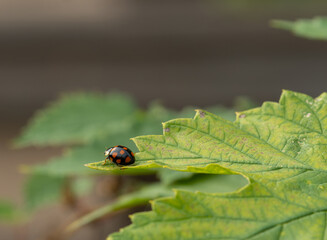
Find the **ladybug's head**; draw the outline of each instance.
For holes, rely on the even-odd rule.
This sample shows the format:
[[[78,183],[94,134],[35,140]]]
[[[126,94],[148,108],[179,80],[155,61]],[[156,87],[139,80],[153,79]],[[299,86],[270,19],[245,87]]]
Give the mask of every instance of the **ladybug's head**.
[[[104,153],[104,154],[106,157],[109,156],[110,152],[112,148],[108,148]]]

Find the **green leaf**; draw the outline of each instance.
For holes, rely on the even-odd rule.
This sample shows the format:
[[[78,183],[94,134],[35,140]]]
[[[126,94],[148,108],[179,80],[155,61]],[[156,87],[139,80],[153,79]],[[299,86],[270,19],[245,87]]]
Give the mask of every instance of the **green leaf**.
[[[75,94],[66,95],[52,104],[47,108],[37,113],[29,124],[25,129],[20,138],[16,140],[17,145],[22,146],[36,145],[40,146],[51,145],[60,145],[69,143],[83,143],[110,134],[120,133],[122,128],[125,132],[129,130],[133,127],[133,120],[136,108],[132,100],[128,96],[121,94],[112,94],[104,95],[89,93],[79,93]]]
[[[139,168],[164,167],[176,170],[207,173],[238,173],[249,177],[251,184],[241,191],[230,194],[211,194],[199,192],[176,191],[176,197],[153,201],[153,212],[134,215],[133,224],[119,233],[112,235],[112,239],[153,239],[155,235],[159,239],[323,239],[326,227],[327,197],[326,183],[327,175],[327,134],[327,94],[325,93],[314,99],[306,95],[284,90],[279,103],[267,102],[258,108],[238,113],[236,122],[231,122],[199,109],[194,119],[177,119],[164,123],[164,136],[153,135],[138,137],[134,139],[140,151],[136,156],[136,164],[126,168]],[[95,168],[99,163],[88,164]]]
[[[172,196],[173,194],[172,189],[186,189],[191,191],[214,192],[230,192],[238,189],[246,185],[247,181],[243,177],[236,175],[197,175],[189,179],[184,179],[184,181],[180,181],[177,183],[169,185],[168,184],[156,183],[146,186],[132,193],[121,196],[116,201],[98,209],[90,213],[75,221],[67,227],[67,231],[74,231],[83,226],[93,221],[111,213],[115,211],[140,205],[145,205],[151,200],[161,197]]]
[[[325,17],[316,17],[312,19],[302,19],[292,22],[293,21],[276,20],[272,21],[272,26],[278,28],[288,30],[299,36],[308,38],[313,39],[323,40],[327,40],[327,18]]]

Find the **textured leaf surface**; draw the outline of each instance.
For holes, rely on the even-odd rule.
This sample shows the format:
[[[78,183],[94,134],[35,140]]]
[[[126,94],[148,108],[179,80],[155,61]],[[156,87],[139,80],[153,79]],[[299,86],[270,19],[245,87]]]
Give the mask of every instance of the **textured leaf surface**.
[[[327,18],[325,17],[316,17],[312,19],[301,19],[293,22],[291,21],[276,20],[272,22],[272,25],[277,28],[288,30],[299,36],[308,38],[313,39],[323,40],[327,40]]]
[[[132,218],[133,224],[120,232],[112,235],[112,239],[183,239],[325,239],[326,215],[327,144],[326,132],[327,126],[327,94],[323,94],[314,99],[304,94],[284,90],[279,103],[266,102],[261,107],[239,113],[235,122],[228,121],[208,112],[198,110],[194,119],[177,119],[164,123],[164,134],[160,136],[153,135],[134,138],[140,151],[136,156],[136,163],[132,168],[162,167],[184,171],[210,173],[239,173],[250,178],[251,184],[241,191],[230,194],[221,194],[195,193],[184,191],[176,191],[176,197],[153,201],[153,212],[137,214]],[[100,163],[93,163],[91,167],[95,167]]]
[[[133,102],[128,96],[120,94],[115,94],[105,95],[86,93],[75,94],[67,95],[44,110],[37,113],[30,123],[26,128],[21,137],[17,140],[17,144],[21,146],[32,145],[62,145],[68,143],[83,143],[105,135],[117,133],[122,129],[131,130],[134,115],[136,108]]]
[[[70,231],[74,231],[79,228],[97,219],[115,211],[126,208],[133,207],[140,205],[146,205],[149,201],[160,197],[164,197],[173,195],[172,189],[186,189],[191,191],[214,192],[231,192],[236,190],[246,185],[247,181],[240,176],[236,175],[196,175],[189,179],[175,183],[170,185],[166,185],[161,183],[155,183],[144,187],[139,190],[129,194],[124,195],[120,197],[114,202],[96,210],[88,214],[69,225],[67,229]],[[177,179],[175,174],[174,173],[175,179]]]

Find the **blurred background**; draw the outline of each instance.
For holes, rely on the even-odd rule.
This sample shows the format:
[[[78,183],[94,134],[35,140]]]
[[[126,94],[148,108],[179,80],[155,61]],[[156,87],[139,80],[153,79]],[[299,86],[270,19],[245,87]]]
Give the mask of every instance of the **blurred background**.
[[[327,44],[322,41],[314,41],[292,36],[290,33],[274,29],[269,26],[269,21],[273,19],[286,19],[309,18],[326,13],[327,2],[315,0],[264,1],[246,0],[239,1],[193,0],[141,0],[137,1],[125,0],[54,0],[50,1],[32,0],[26,1],[0,0],[0,110],[1,114],[0,157],[0,196],[21,203],[21,187],[24,176],[19,173],[18,166],[23,163],[36,163],[61,152],[60,148],[54,148],[14,150],[10,148],[10,140],[17,136],[27,121],[37,109],[44,107],[48,102],[57,98],[60,93],[83,90],[104,92],[119,90],[127,93],[134,97],[141,106],[146,107],[151,100],[158,99],[166,106],[177,109],[187,105],[205,106],[219,104],[230,106],[237,96],[247,96],[259,102],[266,100],[278,100],[282,89],[288,89],[316,96],[326,90]],[[15,228],[0,225],[0,239],[16,239]]]

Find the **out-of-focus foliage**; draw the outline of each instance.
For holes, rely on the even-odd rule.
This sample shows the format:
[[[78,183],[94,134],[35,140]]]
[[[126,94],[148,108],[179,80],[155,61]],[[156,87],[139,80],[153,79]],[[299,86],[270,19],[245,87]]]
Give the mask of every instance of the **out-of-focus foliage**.
[[[116,145],[126,145],[134,151],[138,150],[130,138],[141,135],[162,133],[162,123],[172,118],[192,117],[195,107],[187,107],[179,111],[167,109],[157,102],[151,103],[146,111],[135,106],[135,101],[124,94],[110,94],[78,93],[76,94],[67,94],[37,113],[25,128],[22,134],[15,142],[18,147],[35,146],[65,146],[66,148],[63,154],[43,163],[32,166],[22,165],[22,171],[28,175],[24,189],[25,211],[30,212],[38,209],[43,206],[56,202],[62,202],[65,198],[65,194],[72,194],[76,197],[86,194],[94,187],[94,175],[108,175],[107,171],[95,171],[88,168],[83,165],[98,159],[104,159],[103,153],[106,148]],[[145,186],[141,181],[135,182],[133,192],[125,193],[114,202],[103,208],[96,210],[87,217],[83,218],[71,229],[75,229],[86,223],[113,211],[120,209],[148,203],[149,200],[172,194],[172,188],[187,189],[193,190],[202,183],[202,188],[213,186],[211,178],[199,177],[191,173],[185,173],[164,169],[128,169],[123,171],[118,167],[110,164],[112,170],[109,174],[128,175],[134,175],[157,174],[159,181]],[[235,120],[235,110],[242,110],[253,107],[254,103],[246,98],[238,98],[234,109],[220,106],[206,108],[228,120]],[[230,189],[237,186],[232,178],[226,177],[224,181],[217,181],[215,188],[226,186]],[[242,180],[238,179],[238,183],[242,183]],[[8,204],[7,211],[11,209]],[[125,186],[120,186],[123,190]]]
[[[312,19],[301,19],[294,21],[276,20],[272,21],[272,26],[278,28],[288,30],[298,36],[307,38],[312,39],[323,40],[327,40],[327,17],[316,17]]]
[[[132,99],[123,94],[110,94],[106,95],[91,93],[80,93],[76,94],[65,95],[45,109],[38,112],[25,129],[21,136],[16,141],[19,146],[27,146],[34,145],[38,146],[59,145],[74,143],[85,143],[98,138],[109,134],[120,133],[121,129],[131,130],[135,115],[136,107]]]

